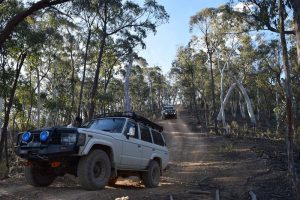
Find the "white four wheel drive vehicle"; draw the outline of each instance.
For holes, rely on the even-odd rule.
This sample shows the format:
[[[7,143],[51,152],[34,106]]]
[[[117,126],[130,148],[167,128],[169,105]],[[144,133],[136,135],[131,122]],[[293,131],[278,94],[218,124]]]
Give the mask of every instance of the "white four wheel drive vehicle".
[[[62,176],[67,173],[72,174],[79,177],[79,181],[82,186],[89,190],[96,190],[115,183],[119,177],[139,176],[142,180],[146,187],[158,187],[162,172],[167,166],[169,158],[169,153],[162,132],[164,128],[134,113],[118,113],[97,118],[89,122],[82,128],[61,128],[57,127],[40,130],[27,131],[18,135],[17,144],[15,148],[16,154],[27,160],[25,167],[25,177],[28,183],[34,186],[44,187],[50,185],[57,176]]]

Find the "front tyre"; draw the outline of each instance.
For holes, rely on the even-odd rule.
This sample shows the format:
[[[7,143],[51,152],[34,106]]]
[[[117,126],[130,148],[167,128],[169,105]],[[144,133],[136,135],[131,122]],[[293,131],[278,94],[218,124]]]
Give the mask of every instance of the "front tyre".
[[[142,178],[143,182],[146,187],[153,188],[158,186],[159,185],[160,177],[160,168],[158,162],[154,160],[153,159],[150,163],[147,171],[143,173]]]
[[[31,185],[37,187],[46,187],[52,184],[56,177],[51,170],[51,168],[49,167],[44,167],[36,165],[33,165],[29,166],[25,166],[24,172],[26,181]]]
[[[93,151],[88,154],[88,155],[81,158],[79,162],[77,170],[77,174],[79,178],[79,181],[82,187],[88,190],[95,190],[104,188],[107,185],[110,178],[111,170],[111,165],[110,160],[107,154],[102,150],[93,150]]]

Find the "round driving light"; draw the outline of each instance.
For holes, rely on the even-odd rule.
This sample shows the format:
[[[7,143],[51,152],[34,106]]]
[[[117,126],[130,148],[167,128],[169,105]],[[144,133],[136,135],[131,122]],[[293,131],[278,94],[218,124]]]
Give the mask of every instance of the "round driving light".
[[[24,132],[22,135],[22,141],[27,142],[29,142],[31,138],[31,136],[32,136],[30,132]]]
[[[42,131],[40,134],[40,141],[42,142],[46,142],[49,136],[49,132],[47,131]]]

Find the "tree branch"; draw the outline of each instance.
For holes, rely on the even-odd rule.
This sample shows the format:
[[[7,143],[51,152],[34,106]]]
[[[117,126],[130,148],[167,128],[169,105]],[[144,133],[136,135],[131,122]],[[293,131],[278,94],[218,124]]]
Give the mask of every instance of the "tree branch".
[[[64,3],[69,1],[71,0],[41,0],[33,4],[26,10],[12,17],[7,23],[3,30],[0,31],[0,47],[2,47],[4,43],[9,37],[12,33],[17,25],[21,23],[25,18],[29,16],[35,12],[48,7]],[[5,0],[0,0],[0,1],[4,1]]]

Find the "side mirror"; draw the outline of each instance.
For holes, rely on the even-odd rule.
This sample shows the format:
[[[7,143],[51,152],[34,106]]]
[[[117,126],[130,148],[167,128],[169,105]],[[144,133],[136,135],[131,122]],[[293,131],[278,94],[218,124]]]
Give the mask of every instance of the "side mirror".
[[[130,127],[129,129],[129,133],[128,131],[127,136],[129,136],[133,137],[135,134],[135,127]]]

